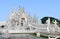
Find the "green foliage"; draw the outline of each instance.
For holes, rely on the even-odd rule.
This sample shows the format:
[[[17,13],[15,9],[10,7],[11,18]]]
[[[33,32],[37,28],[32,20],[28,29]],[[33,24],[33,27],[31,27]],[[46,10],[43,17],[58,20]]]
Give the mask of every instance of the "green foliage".
[[[40,37],[47,38],[48,38],[48,36],[40,35]]]
[[[57,21],[59,20],[53,17],[43,17],[41,20],[42,23],[45,24],[47,19],[50,18],[50,23],[53,24],[52,20],[53,21],[56,20]]]
[[[36,33],[33,33],[34,36],[36,36]]]
[[[60,20],[58,20],[58,24],[60,28]]]
[[[31,33],[30,35],[36,36],[36,33]]]
[[[58,38],[56,39],[60,39],[60,37]]]
[[[60,20],[56,19],[58,18],[51,17],[43,17],[41,20],[42,23],[45,24],[46,24],[46,20],[49,18],[50,18],[50,23],[53,24],[55,24],[52,22],[56,20],[57,22],[57,24],[60,28]]]

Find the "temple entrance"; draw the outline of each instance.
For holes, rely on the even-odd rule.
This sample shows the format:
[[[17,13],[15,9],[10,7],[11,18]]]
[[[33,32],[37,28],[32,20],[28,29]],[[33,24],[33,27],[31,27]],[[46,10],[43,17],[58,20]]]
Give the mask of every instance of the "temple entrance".
[[[21,26],[24,26],[25,20],[25,18],[21,18]]]

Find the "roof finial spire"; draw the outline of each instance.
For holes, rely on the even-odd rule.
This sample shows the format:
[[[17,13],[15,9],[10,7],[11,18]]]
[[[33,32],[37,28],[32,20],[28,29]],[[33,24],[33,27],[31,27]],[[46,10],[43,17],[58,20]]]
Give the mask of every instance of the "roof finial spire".
[[[12,13],[16,13],[16,9],[14,8],[12,12]]]
[[[36,23],[38,23],[38,19],[35,13],[34,15],[33,22]]]
[[[17,12],[21,13],[19,14],[24,13],[24,8],[19,6],[19,11]]]

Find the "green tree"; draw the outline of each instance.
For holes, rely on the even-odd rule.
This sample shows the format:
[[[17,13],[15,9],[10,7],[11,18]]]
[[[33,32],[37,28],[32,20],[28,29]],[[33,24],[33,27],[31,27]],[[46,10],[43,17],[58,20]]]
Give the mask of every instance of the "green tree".
[[[42,23],[45,24],[47,19],[50,18],[50,23],[54,23],[51,21],[56,20],[58,21],[59,20],[53,17],[43,17],[41,20]]]
[[[58,24],[60,28],[60,20],[58,20]]]

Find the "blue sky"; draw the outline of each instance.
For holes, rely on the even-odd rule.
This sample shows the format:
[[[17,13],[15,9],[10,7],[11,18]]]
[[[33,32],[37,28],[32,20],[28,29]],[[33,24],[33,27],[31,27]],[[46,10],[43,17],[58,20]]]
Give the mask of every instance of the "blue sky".
[[[24,7],[25,11],[33,17],[35,13],[36,15],[39,19],[40,19],[46,16],[49,16],[54,17],[60,19],[60,0],[0,0],[0,21],[4,21],[7,20],[13,9],[16,8],[17,12],[19,7],[20,6]]]

